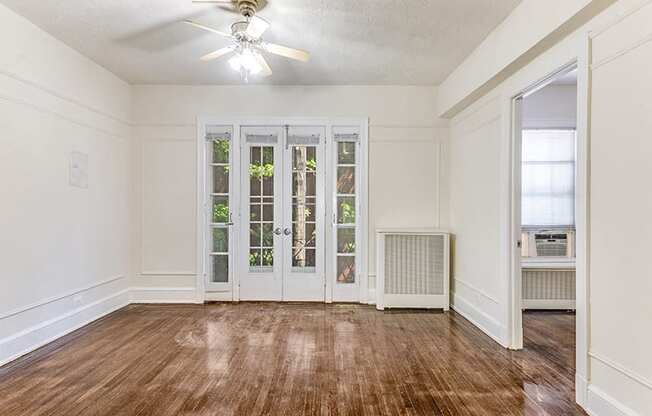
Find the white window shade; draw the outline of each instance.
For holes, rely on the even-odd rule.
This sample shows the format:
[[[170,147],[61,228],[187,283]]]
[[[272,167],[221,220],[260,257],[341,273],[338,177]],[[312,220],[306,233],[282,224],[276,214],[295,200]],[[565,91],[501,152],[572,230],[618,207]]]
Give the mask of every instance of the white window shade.
[[[523,130],[522,151],[522,225],[527,226],[575,226],[575,136],[575,130]]]

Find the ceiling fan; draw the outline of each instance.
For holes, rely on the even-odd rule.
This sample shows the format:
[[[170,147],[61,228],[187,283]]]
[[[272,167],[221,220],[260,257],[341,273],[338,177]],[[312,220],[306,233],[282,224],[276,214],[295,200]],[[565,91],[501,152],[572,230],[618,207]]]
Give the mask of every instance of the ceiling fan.
[[[267,0],[193,0],[193,3],[212,4],[227,4],[232,7],[226,10],[234,10],[243,16],[245,20],[237,21],[231,25],[231,33],[220,31],[191,20],[183,20],[187,24],[231,40],[234,44],[219,49],[201,57],[201,61],[210,61],[231,53],[235,54],[228,61],[232,69],[240,73],[243,80],[248,83],[249,76],[258,74],[265,77],[271,75],[272,71],[261,53],[265,52],[304,62],[310,60],[310,54],[305,51],[263,41],[262,36],[270,26],[269,22],[257,16],[256,12],[267,4]]]

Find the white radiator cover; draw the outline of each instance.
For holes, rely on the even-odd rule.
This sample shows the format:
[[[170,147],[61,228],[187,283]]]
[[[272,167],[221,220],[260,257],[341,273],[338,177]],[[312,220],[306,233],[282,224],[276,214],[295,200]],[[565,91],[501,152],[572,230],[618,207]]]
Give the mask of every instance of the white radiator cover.
[[[523,268],[522,273],[522,309],[553,309],[574,310],[576,307],[576,281],[574,269],[555,269],[533,268]]]
[[[376,305],[379,310],[386,308],[440,308],[448,311],[450,302],[449,295],[449,274],[450,240],[449,233],[436,230],[377,230],[377,254]]]

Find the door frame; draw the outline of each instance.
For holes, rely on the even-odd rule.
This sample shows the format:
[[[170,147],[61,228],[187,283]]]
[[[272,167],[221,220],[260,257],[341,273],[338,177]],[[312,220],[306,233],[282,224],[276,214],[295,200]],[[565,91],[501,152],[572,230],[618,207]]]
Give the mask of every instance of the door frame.
[[[333,292],[335,285],[336,273],[334,266],[335,252],[335,234],[329,216],[334,208],[332,201],[333,183],[332,179],[333,153],[333,127],[358,127],[359,135],[360,162],[359,172],[363,173],[359,181],[359,197],[358,210],[359,214],[358,267],[356,272],[358,303],[369,303],[368,256],[369,246],[368,229],[369,214],[368,181],[368,133],[369,119],[364,117],[251,117],[199,115],[196,120],[196,219],[196,298],[199,303],[207,301],[240,301],[238,262],[229,261],[235,266],[229,271],[231,287],[229,291],[207,292],[208,240],[207,226],[209,194],[206,186],[207,162],[205,140],[207,125],[232,126],[232,161],[241,159],[241,126],[325,126],[326,142],[324,150],[326,167],[325,176],[325,190],[326,218],[324,224],[324,245],[325,303],[333,303]],[[241,213],[240,198],[235,198],[238,211],[233,213],[232,247],[240,247],[239,237],[241,233]],[[242,181],[236,168],[231,182],[238,184]]]
[[[509,187],[505,203],[509,213],[506,219],[508,274],[507,342],[510,349],[523,349],[523,343],[521,273],[521,257],[519,248],[521,217],[520,211],[521,201],[521,159],[520,148],[521,132],[517,131],[521,123],[518,100],[527,95],[543,87],[559,75],[573,68],[577,68],[576,171],[575,205],[576,215],[576,372],[575,380],[576,400],[580,405],[586,404],[586,393],[590,374],[588,366],[589,340],[589,247],[590,217],[589,197],[590,171],[589,167],[590,149],[590,41],[588,37],[577,39],[569,49],[555,51],[549,59],[533,65],[534,69],[517,76],[506,92],[503,103],[504,113],[510,116],[504,120],[504,128],[509,134],[509,162],[508,179]]]

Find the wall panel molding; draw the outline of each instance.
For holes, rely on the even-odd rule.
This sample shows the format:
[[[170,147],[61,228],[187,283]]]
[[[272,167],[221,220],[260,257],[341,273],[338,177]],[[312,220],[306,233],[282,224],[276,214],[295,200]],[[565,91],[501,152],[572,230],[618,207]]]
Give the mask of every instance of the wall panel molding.
[[[642,386],[652,391],[652,381],[620,364],[596,352],[590,351],[589,354],[590,357],[599,361],[605,365],[627,377],[632,380],[638,383]]]
[[[6,319],[25,312],[75,295],[122,279],[125,279],[125,275],[118,275],[95,283],[90,285],[79,288],[35,302],[28,305],[11,310],[0,314],[0,320]]]
[[[198,299],[197,288],[188,286],[190,287],[130,287],[130,297],[131,303],[141,303],[146,304],[150,303],[157,304],[166,304],[164,303],[177,304],[204,303]]]
[[[83,109],[119,123],[125,125],[130,126],[131,124],[129,121],[84,103],[78,100],[56,91],[38,82],[32,81],[17,74],[6,70],[0,69],[0,74],[19,82],[27,86],[33,87],[61,100],[67,101],[69,103],[77,106]]]
[[[496,304],[500,304],[500,303],[495,297],[480,289],[476,287],[470,283],[465,280],[459,278],[453,277],[454,282],[456,283],[460,283],[470,289],[477,294],[481,295],[481,296],[490,301]]]

